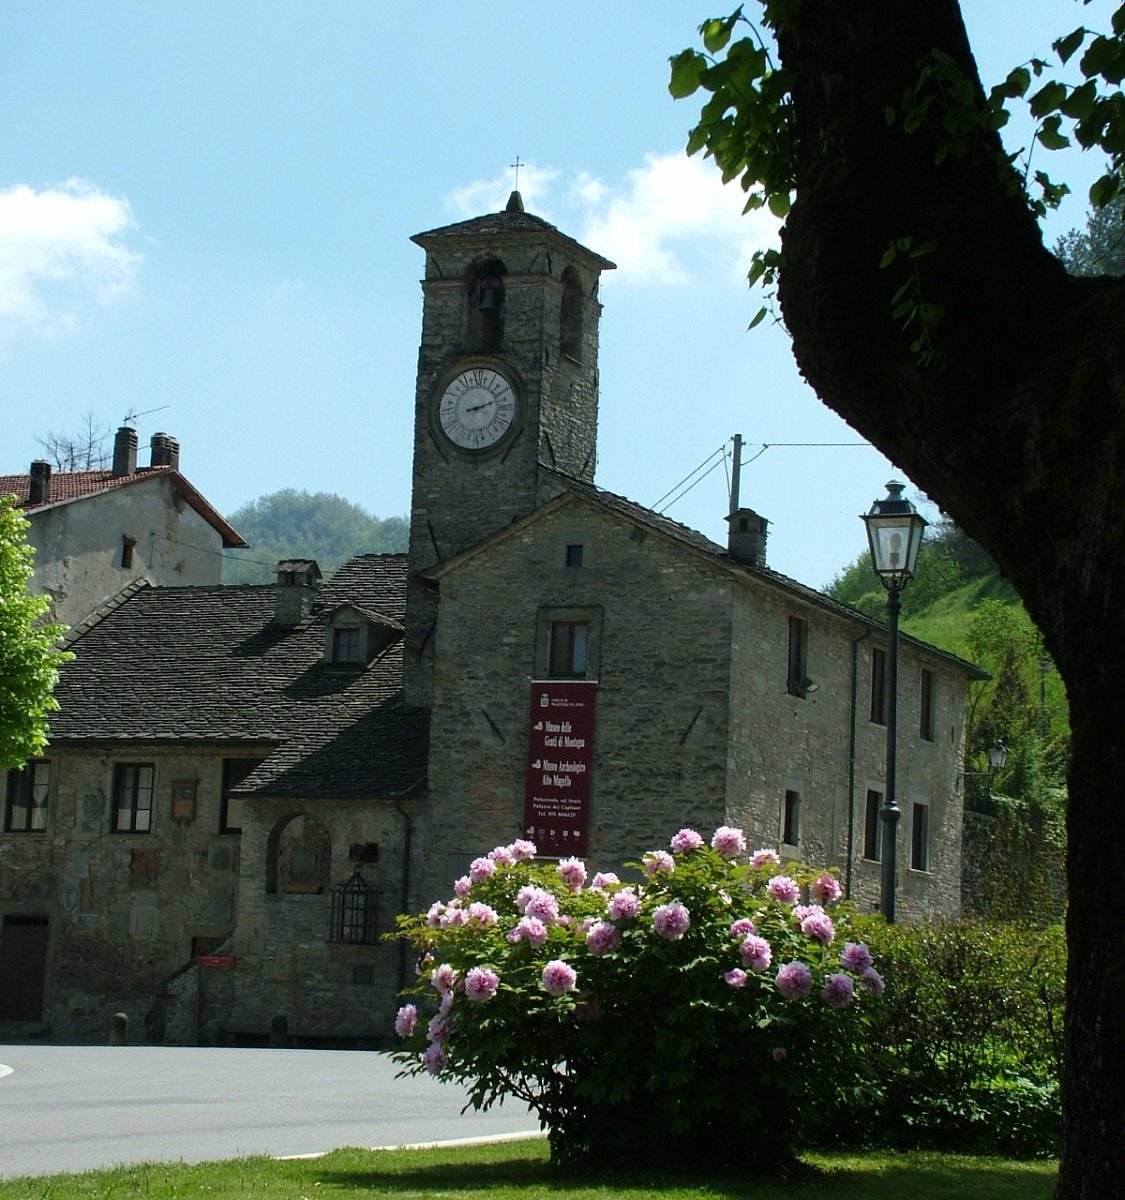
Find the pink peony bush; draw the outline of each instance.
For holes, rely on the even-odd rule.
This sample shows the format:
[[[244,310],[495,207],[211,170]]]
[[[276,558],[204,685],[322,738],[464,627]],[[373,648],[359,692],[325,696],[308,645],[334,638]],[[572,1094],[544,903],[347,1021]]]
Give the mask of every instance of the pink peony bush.
[[[395,1054],[407,1073],[427,1072],[468,1085],[470,1104],[483,1109],[509,1095],[530,1104],[549,1131],[554,1159],[614,1162],[622,1155],[676,1165],[726,1163],[779,1168],[843,1100],[864,1087],[865,1031],[885,984],[862,937],[863,922],[842,899],[835,875],[787,863],[767,847],[748,852],[743,831],[723,826],[709,837],[681,828],[663,849],[648,851],[624,879],[611,872],[590,873],[578,858],[537,862],[533,845],[521,840],[476,859],[449,899],[436,902],[424,915],[399,918],[399,933],[419,954],[418,981],[394,1021],[402,1046]]]

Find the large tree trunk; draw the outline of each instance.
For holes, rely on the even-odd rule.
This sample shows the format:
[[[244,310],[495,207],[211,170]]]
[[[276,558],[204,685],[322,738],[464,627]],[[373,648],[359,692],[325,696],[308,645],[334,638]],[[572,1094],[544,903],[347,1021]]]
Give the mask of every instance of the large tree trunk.
[[[918,64],[934,46],[946,51],[975,83],[976,72],[955,0],[801,0],[778,33],[782,62],[793,73],[797,139],[797,196],[785,233],[779,297],[801,371],[821,398],[902,467],[956,522],[990,551],[1021,594],[1068,686],[1073,734],[1068,820],[1068,981],[1064,1094],[1065,1136],[1059,1196],[1110,1199],[1125,1188],[1125,1037],[1117,1026],[1125,994],[1125,958],[1118,940],[1125,925],[1125,783],[1125,623],[1122,612],[1125,490],[1118,485],[1125,456],[1125,281],[1072,279],[1045,248],[1012,175],[998,168],[999,142],[983,133],[968,152],[935,165],[936,136],[926,127],[909,136],[884,116],[918,78]],[[936,250],[917,259],[921,300],[943,304],[947,314],[934,331],[937,357],[927,366],[891,315],[891,297],[913,267],[902,257],[883,270],[877,265],[889,243],[898,237],[936,243]]]

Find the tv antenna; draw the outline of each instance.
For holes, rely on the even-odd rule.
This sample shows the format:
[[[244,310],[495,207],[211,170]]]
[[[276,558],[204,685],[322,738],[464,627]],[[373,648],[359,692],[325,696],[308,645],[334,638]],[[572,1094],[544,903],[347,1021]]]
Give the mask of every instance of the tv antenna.
[[[152,409],[141,412],[130,412],[125,415],[122,420],[122,424],[135,424],[138,417],[165,410],[171,407],[170,405],[164,405]]]

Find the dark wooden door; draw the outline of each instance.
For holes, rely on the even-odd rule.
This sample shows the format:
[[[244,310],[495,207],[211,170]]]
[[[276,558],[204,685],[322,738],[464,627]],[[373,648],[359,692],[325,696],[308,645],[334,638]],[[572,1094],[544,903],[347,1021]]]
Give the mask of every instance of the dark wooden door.
[[[48,917],[19,914],[4,915],[0,930],[0,1020],[21,1021],[36,1021],[41,1019],[42,1013],[49,929]]]

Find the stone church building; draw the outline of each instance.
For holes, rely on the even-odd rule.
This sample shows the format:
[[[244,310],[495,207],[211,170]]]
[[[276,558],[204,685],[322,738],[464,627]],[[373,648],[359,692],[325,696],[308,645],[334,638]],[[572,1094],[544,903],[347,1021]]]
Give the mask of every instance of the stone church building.
[[[118,1010],[155,1040],[256,1041],[283,1024],[297,1043],[383,1040],[411,965],[403,945],[380,940],[396,916],[443,898],[474,856],[524,835],[546,856],[577,854],[604,870],[665,844],[681,826],[741,825],[752,843],[838,869],[848,892],[863,910],[877,907],[886,739],[886,630],[878,623],[768,568],[765,519],[736,506],[725,546],[597,486],[599,276],[614,265],[524,209],[516,192],[504,211],[417,235],[425,257],[409,555],[360,555],[325,582],[313,561],[279,563],[277,587],[129,587],[73,634],[47,759],[10,778],[0,850],[0,1021],[40,1022],[58,1034],[98,1036]],[[975,667],[906,637],[899,654],[899,916],[910,920],[958,915],[965,695]]]

